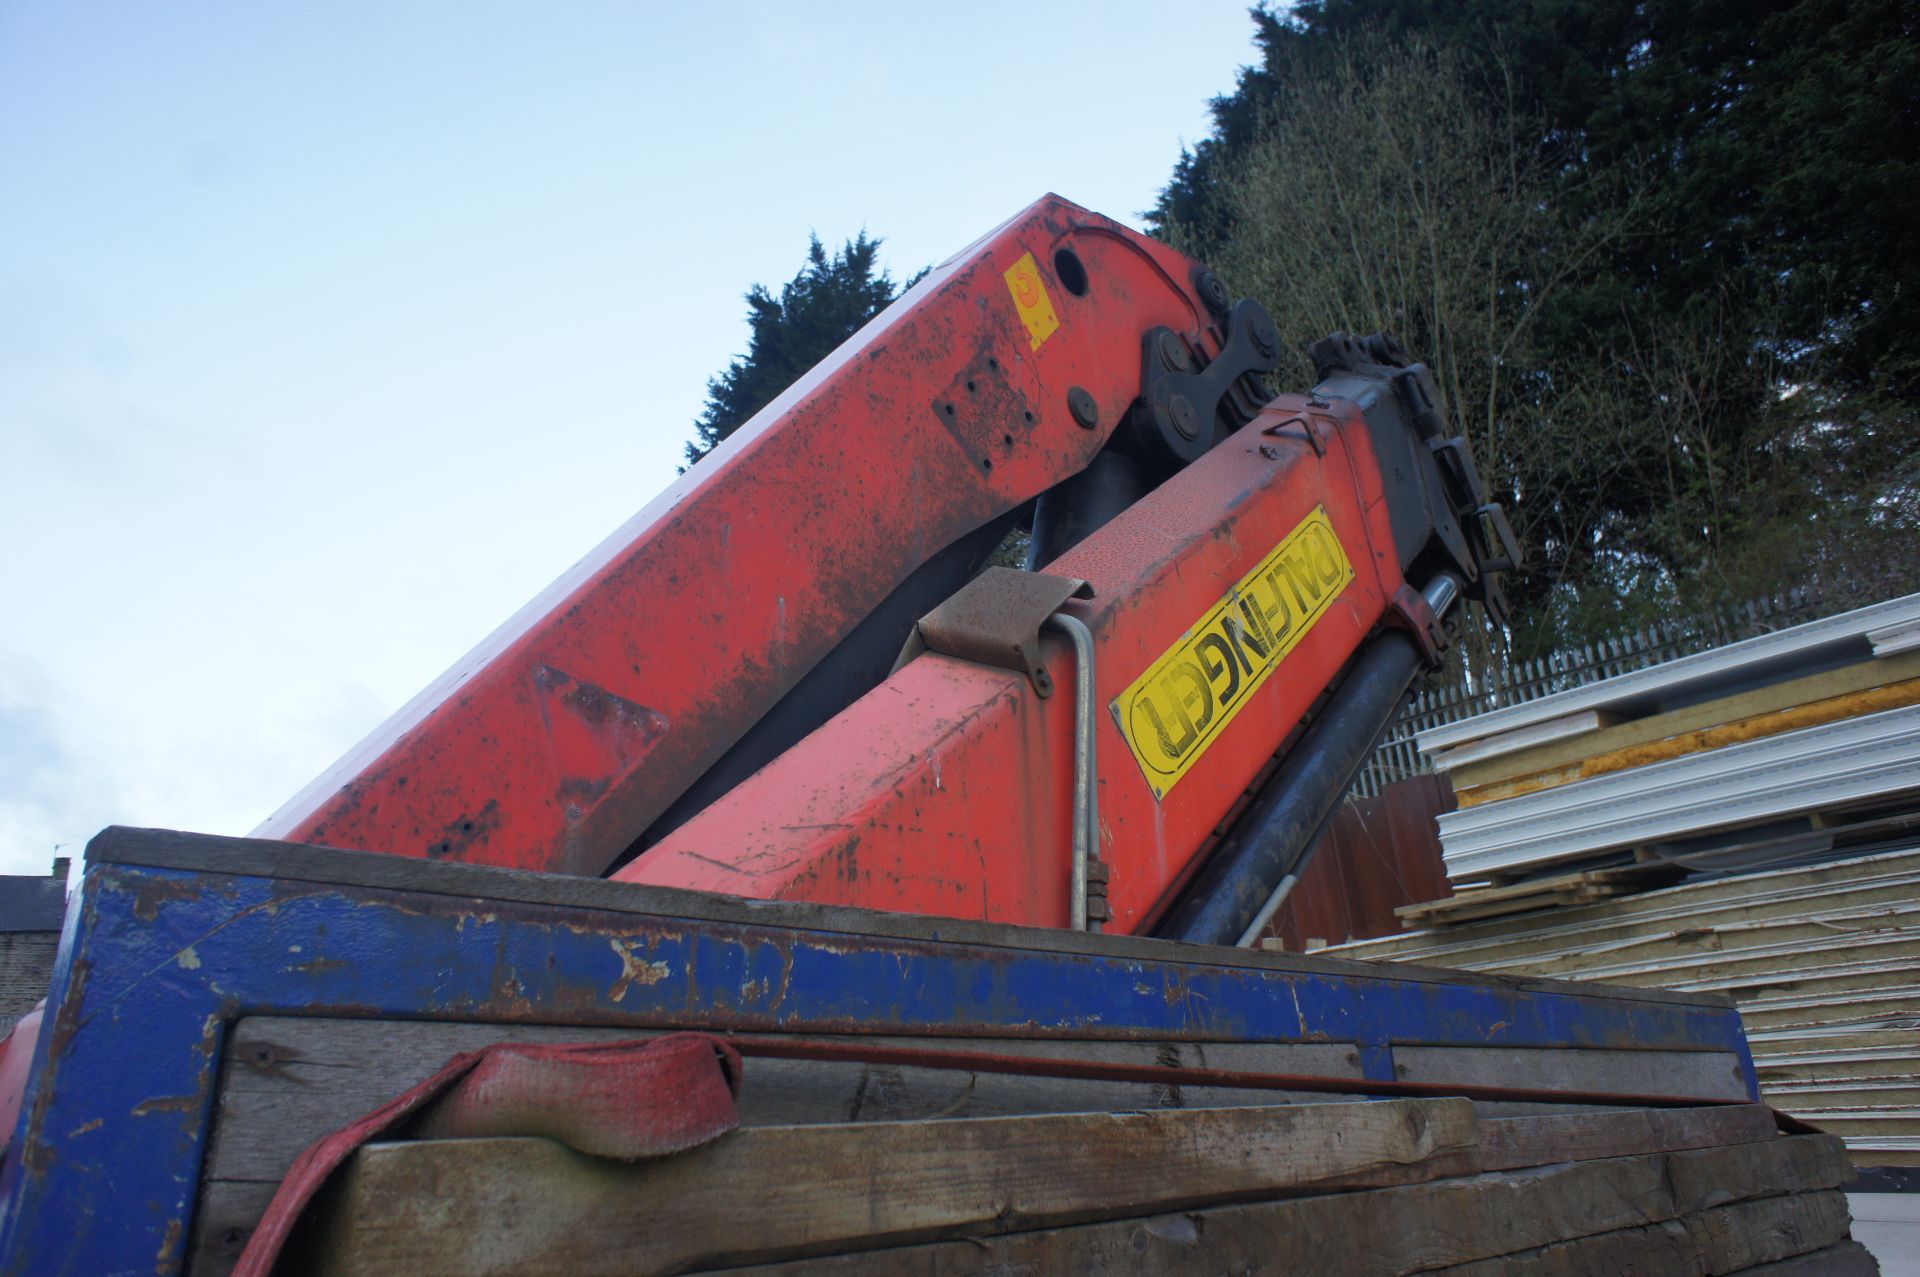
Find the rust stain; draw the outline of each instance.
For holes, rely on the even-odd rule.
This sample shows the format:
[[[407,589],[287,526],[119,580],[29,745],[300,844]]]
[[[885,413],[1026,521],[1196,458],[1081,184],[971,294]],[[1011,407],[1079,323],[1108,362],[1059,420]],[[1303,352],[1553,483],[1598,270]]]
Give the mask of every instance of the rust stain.
[[[135,1117],[145,1117],[164,1112],[173,1112],[184,1113],[191,1112],[199,1105],[199,1097],[192,1095],[149,1098],[134,1107],[130,1114]]]
[[[133,909],[135,917],[142,921],[151,922],[156,920],[161,906],[168,901],[179,900],[183,901],[200,899],[205,887],[197,881],[179,881],[154,877],[144,877],[135,885]]]
[[[184,1232],[184,1219],[177,1216],[169,1220],[162,1242],[156,1254],[155,1273],[163,1277],[175,1270],[177,1255]]]
[[[669,977],[670,969],[667,963],[648,959],[636,950],[636,944],[609,937],[607,942],[621,960],[623,971],[610,990],[609,998],[616,1003],[621,1002],[633,985],[650,986]]]

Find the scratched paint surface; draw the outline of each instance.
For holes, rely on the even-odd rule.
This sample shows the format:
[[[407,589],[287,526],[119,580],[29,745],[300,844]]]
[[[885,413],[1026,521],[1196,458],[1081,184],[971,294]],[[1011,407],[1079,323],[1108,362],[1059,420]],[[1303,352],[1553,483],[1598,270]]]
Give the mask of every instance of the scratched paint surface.
[[[1189,948],[1169,945],[1166,960],[1073,954],[703,921],[116,865],[90,866],[57,971],[32,1092],[0,1178],[7,1210],[0,1232],[0,1273],[177,1272],[185,1250],[225,1033],[236,1016],[265,1013],[758,1030],[1359,1043],[1370,1076],[1391,1076],[1393,1043],[1720,1049],[1747,1056],[1736,1015],[1720,1008],[1519,991],[1499,984],[1419,983],[1401,978],[1207,965]],[[405,955],[405,961],[366,961],[368,954]]]

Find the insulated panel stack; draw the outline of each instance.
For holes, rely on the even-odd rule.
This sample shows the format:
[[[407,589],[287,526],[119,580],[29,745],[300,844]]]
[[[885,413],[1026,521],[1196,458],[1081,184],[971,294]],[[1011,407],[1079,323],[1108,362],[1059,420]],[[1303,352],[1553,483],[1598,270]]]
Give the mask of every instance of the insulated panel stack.
[[[1446,869],[1457,890],[1489,884],[1499,888],[1544,875],[1652,864],[1725,872],[1782,863],[1891,838],[1920,826],[1920,594],[1801,625],[1429,730],[1418,737],[1420,749],[1454,785],[1460,808],[1438,820]],[[1568,885],[1629,889],[1617,878]]]

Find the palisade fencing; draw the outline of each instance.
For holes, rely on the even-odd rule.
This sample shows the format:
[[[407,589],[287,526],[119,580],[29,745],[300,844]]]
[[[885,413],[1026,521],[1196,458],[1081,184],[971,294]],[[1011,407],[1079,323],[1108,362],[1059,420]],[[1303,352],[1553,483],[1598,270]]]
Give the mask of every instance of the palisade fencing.
[[[1432,728],[1720,646],[1826,616],[1823,591],[1809,586],[1700,614],[1663,621],[1641,629],[1623,631],[1590,644],[1553,651],[1538,659],[1520,659],[1509,653],[1495,652],[1493,669],[1468,670],[1456,665],[1425,687],[1389,731],[1352,787],[1354,795],[1372,797],[1389,783],[1432,771],[1414,743],[1417,734]]]

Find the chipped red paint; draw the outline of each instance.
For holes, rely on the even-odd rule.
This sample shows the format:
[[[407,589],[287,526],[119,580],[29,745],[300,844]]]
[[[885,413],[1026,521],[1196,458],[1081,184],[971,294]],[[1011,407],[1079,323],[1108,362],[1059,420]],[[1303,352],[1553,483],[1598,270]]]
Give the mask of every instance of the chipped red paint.
[[[263,836],[451,860],[590,874],[603,869],[903,579],[938,550],[1085,467],[1139,391],[1140,334],[1158,324],[1180,331],[1205,352],[1221,344],[1192,285],[1194,262],[1113,222],[1051,195],[948,261],[638,514],[570,572],[255,832]],[[1061,324],[1037,349],[1015,308],[1004,272],[1031,252]],[[1100,429],[1082,429],[1066,408],[1070,387],[1087,388],[1098,402]],[[1071,245],[1089,281],[1077,296],[1054,273],[1055,250]],[[843,871],[854,875],[857,844],[847,843]]]
[[[1376,460],[1357,405],[1316,406],[1315,421],[1326,423],[1324,456],[1299,435],[1269,432],[1309,412],[1306,398],[1282,395],[1250,425],[1161,486],[1046,570],[1092,582],[1095,598],[1068,606],[1093,629],[1097,651],[1100,854],[1110,868],[1111,930],[1136,934],[1152,924],[1205,841],[1374,627],[1386,621],[1391,598],[1402,586]],[[1021,673],[924,654],[620,872],[623,880],[757,897],[854,904],[890,910],[1046,926],[1067,925],[1071,840],[1072,656],[1064,639],[1048,638],[1048,659],[1059,694],[1042,699]],[[1316,508],[1323,506],[1357,575],[1208,747],[1205,762],[1157,801],[1106,707]]]

